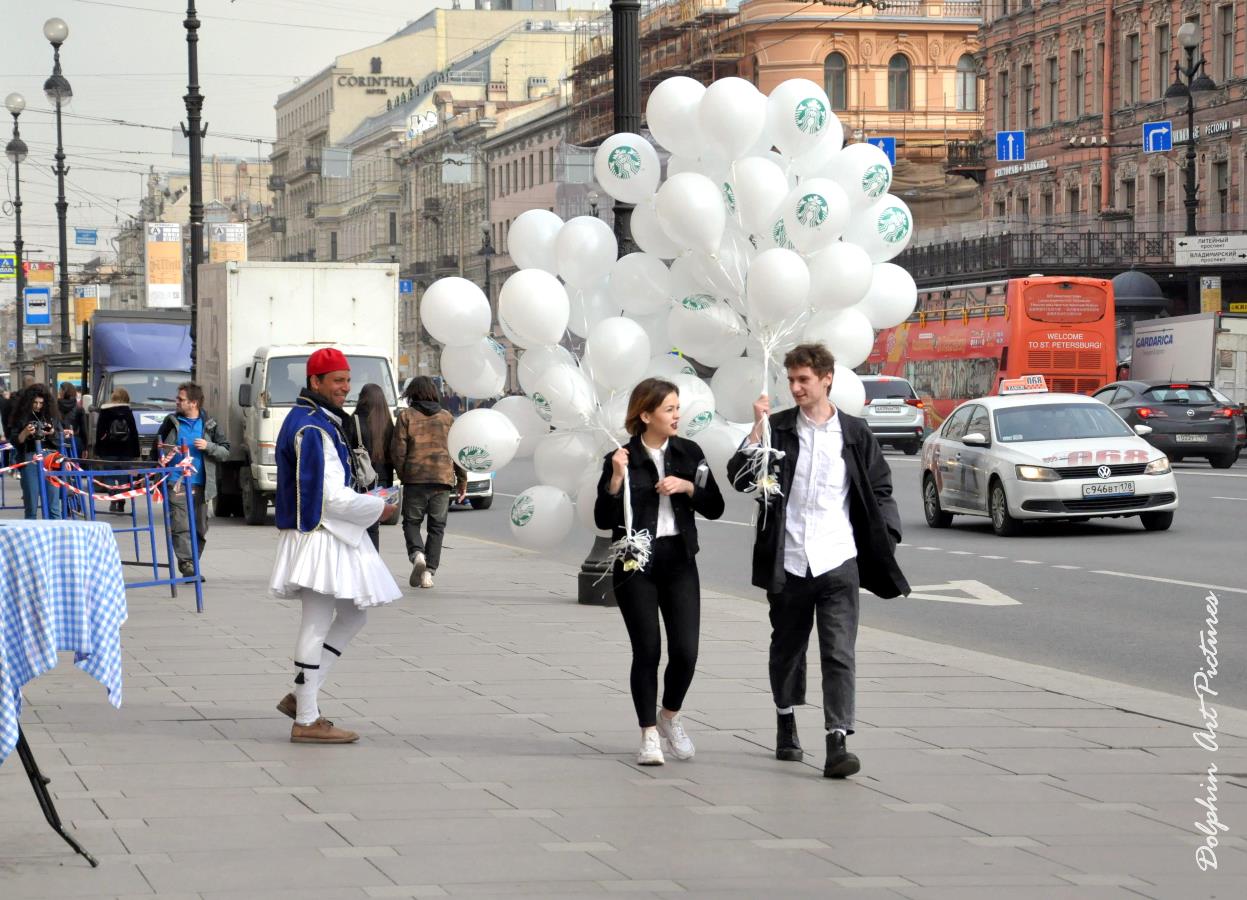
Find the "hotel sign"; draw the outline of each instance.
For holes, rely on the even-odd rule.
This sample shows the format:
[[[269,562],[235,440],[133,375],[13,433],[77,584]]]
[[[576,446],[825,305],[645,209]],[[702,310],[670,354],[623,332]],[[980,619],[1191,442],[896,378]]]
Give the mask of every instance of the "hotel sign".
[[[346,75],[340,75],[337,79],[338,86],[364,88],[366,94],[386,94],[389,88],[399,89],[414,88],[415,84],[411,77],[403,76],[368,75],[364,76]]]

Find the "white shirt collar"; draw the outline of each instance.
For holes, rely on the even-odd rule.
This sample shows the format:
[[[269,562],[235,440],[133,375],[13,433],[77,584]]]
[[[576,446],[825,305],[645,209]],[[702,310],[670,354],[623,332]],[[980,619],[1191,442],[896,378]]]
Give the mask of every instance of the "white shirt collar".
[[[806,415],[804,411],[798,408],[798,422],[805,427],[816,430],[820,430],[841,431],[842,429],[837,408],[833,407],[832,413],[828,420],[821,425],[817,424]]]

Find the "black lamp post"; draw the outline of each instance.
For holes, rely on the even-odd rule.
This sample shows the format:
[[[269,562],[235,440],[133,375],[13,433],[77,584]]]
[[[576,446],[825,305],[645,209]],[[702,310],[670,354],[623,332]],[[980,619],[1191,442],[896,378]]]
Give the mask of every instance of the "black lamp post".
[[[27,146],[20,136],[18,120],[27,103],[21,93],[13,92],[6,97],[5,105],[13,118],[13,136],[6,146],[6,155],[14,167],[14,188],[15,234],[14,242],[16,291],[15,368],[11,386],[19,386],[23,384],[24,350],[24,299],[25,279],[23,255],[24,242],[22,235],[22,204],[20,188],[20,165],[27,157]]]
[[[204,99],[199,90],[197,56],[198,30],[200,26],[194,0],[189,0],[184,24],[187,33],[188,67],[188,88],[184,98],[187,114],[187,124],[181,128],[189,143],[190,183],[190,320],[191,366],[192,378],[197,377],[197,320],[198,298],[198,266],[203,260],[203,232],[204,210],[202,194],[202,139],[206,131],[206,124],[201,128],[200,119]]]
[[[480,252],[483,258],[484,272],[483,284],[484,292],[492,310],[494,305],[494,299],[492,295],[491,274],[491,267],[492,257],[497,255],[492,243],[492,234],[491,223],[488,219],[484,219],[479,224],[482,240]]]
[[[68,25],[61,18],[50,18],[43,24],[44,37],[51,43],[54,53],[54,66],[52,74],[44,83],[45,96],[55,109],[55,117],[57,144],[53,171],[57,177],[58,194],[55,206],[57,213],[59,236],[59,276],[60,352],[67,353],[70,349],[69,284],[67,238],[67,203],[65,195],[65,177],[69,170],[64,164],[65,160],[62,137],[62,108],[72,101],[72,89],[67,79],[63,76],[60,61],[60,47],[68,37],[69,31]]]

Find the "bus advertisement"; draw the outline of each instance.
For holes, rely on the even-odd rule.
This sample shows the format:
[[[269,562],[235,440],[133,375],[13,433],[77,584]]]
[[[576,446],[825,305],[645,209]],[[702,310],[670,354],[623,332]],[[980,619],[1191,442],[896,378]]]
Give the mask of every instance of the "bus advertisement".
[[[873,351],[859,372],[905,377],[931,410],[930,427],[937,427],[961,401],[994,394],[1002,380],[1042,374],[1050,391],[1090,394],[1115,378],[1116,354],[1115,315],[1111,281],[1094,277],[1033,277],[920,289],[918,309],[905,323],[878,333]]]

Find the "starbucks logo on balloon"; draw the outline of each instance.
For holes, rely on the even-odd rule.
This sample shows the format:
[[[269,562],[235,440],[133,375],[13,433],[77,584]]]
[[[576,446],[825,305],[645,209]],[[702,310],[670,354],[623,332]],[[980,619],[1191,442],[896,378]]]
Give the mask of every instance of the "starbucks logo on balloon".
[[[688,436],[694,436],[702,431],[712,423],[714,414],[713,411],[706,410],[700,413],[692,418],[688,426],[687,430]]]
[[[818,194],[811,193],[804,196],[798,201],[796,215],[799,222],[807,227],[816,228],[822,225],[828,217],[828,205],[826,199]]]
[[[465,446],[458,451],[458,462],[466,470],[478,473],[491,471],[494,467],[490,454],[485,448],[477,446]]]
[[[736,200],[735,193],[730,183],[724,182],[722,186],[722,191],[727,208],[729,213],[735,214],[736,210]]]
[[[863,173],[861,185],[864,193],[871,198],[875,199],[883,195],[891,184],[891,177],[887,168],[879,163],[871,166]]]
[[[775,224],[772,230],[772,238],[777,247],[788,249],[792,249],[793,245],[789,241],[784,223],[781,218]]]
[[[514,526],[519,527],[523,527],[531,521],[535,513],[535,501],[527,494],[522,494],[515,499],[511,509],[511,521]]]
[[[686,309],[693,311],[699,311],[704,310],[715,304],[715,301],[713,297],[707,294],[695,294],[684,297],[681,301],[681,305]]]
[[[535,391],[532,395],[532,399],[537,412],[542,419],[548,423],[552,421],[552,413],[549,401],[544,395]]]
[[[825,106],[819,99],[811,97],[804,100],[795,108],[795,123],[799,130],[806,134],[815,134],[823,128],[827,120],[827,112]]]
[[[877,230],[881,237],[889,243],[899,243],[908,235],[911,225],[909,217],[905,211],[898,207],[889,207],[881,213],[877,221]]]
[[[621,179],[628,179],[639,173],[642,165],[641,157],[638,151],[631,146],[623,145],[613,150],[609,155],[607,163],[612,175]]]

